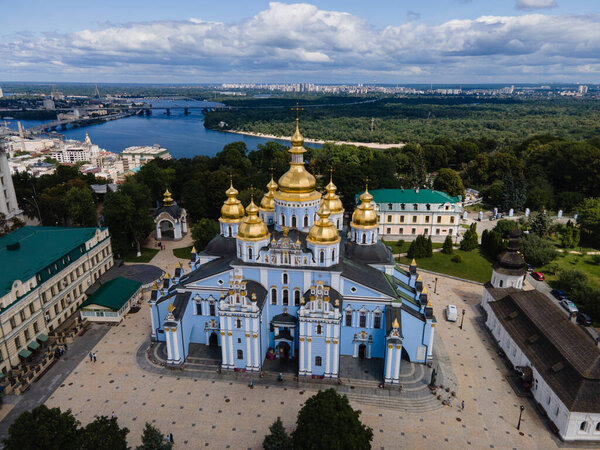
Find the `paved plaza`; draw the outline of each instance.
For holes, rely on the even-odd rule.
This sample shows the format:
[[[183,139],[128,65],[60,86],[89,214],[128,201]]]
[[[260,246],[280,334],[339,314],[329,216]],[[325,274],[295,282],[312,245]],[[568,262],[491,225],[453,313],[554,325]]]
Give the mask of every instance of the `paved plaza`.
[[[120,326],[111,328],[95,348],[99,360],[94,364],[86,357],[47,401],[47,405],[71,409],[80,421],[87,423],[97,415],[110,415],[114,411],[120,422],[131,430],[129,440],[131,445],[138,444],[145,421],[152,422],[164,432],[173,432],[177,448],[259,448],[270,424],[280,415],[288,430],[293,428],[297,412],[307,397],[317,391],[319,384],[298,386],[290,379],[280,384],[272,383],[258,384],[251,390],[241,380],[212,377],[191,378],[175,370],[162,374],[141,368],[136,359],[139,348],[148,341],[149,319],[144,307],[139,313],[130,315]],[[449,355],[449,359],[458,380],[457,398],[452,405],[418,413],[394,409],[358,400],[356,395],[350,394],[352,405],[362,411],[362,420],[374,429],[373,448],[541,448],[567,447],[553,436],[528,399],[517,396],[506,380],[508,372],[484,329],[477,305],[482,293],[482,286],[444,278],[438,281],[437,292],[433,297],[438,324],[436,330]],[[466,310],[463,331],[458,324],[444,321],[443,309],[448,302]],[[520,404],[525,406],[520,433],[516,428]],[[432,277],[424,275],[425,281],[433,293]],[[465,411],[458,408],[464,399]]]

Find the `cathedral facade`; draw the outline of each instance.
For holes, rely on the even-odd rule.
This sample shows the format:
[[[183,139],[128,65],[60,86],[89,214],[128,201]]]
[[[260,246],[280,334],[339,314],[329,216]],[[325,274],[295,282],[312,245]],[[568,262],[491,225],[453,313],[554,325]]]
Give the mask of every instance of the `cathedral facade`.
[[[344,209],[331,179],[324,194],[317,191],[315,177],[305,169],[303,139],[297,125],[292,141],[290,168],[276,183],[272,178],[259,206],[253,201],[245,208],[237,198],[238,191],[231,184],[221,211],[220,232],[202,252],[192,251],[189,273],[181,266],[152,291],[150,306],[153,339],[166,343],[168,364],[181,365],[189,355],[190,344],[201,344],[220,348],[222,370],[261,371],[265,360],[284,359],[297,363],[298,376],[333,378],[340,377],[341,358],[380,358],[383,363],[383,382],[393,384],[398,383],[402,359],[426,364],[432,357],[435,320],[431,304],[414,262],[407,272],[396,265],[390,249],[379,240],[377,215],[372,196],[366,188],[346,230],[343,223]]]

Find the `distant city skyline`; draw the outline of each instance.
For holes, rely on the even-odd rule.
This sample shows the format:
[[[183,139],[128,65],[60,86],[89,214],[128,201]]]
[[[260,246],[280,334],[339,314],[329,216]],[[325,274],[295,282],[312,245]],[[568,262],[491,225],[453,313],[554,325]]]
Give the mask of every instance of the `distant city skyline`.
[[[125,3],[109,0],[84,5],[70,0],[50,3],[34,0],[14,3],[0,14],[0,81],[170,83],[405,83],[463,84],[474,83],[598,83],[600,71],[600,15],[594,0],[508,0],[493,2],[482,0],[418,0],[361,2],[317,1],[309,3],[247,2],[236,0],[221,3],[174,0],[168,3],[131,0]]]

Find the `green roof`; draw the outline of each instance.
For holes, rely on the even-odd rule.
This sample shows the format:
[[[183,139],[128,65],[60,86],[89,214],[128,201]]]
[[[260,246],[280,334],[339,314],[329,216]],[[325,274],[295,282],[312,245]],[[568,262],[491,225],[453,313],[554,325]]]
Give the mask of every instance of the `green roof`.
[[[40,273],[42,282],[49,278],[86,252],[85,248],[81,248],[84,243],[92,238],[98,228],[54,227],[25,226],[0,238],[0,296],[4,296],[10,291],[15,280],[25,281]],[[62,264],[62,257],[70,256],[70,261],[66,260]],[[51,268],[51,273],[47,273],[47,268]],[[56,262],[57,270],[53,269]]]
[[[92,304],[101,306],[112,309],[114,311],[120,310],[142,285],[142,283],[122,277],[118,277],[105,283],[80,305],[79,309],[81,309]]]
[[[373,201],[376,203],[403,203],[407,204],[422,203],[455,203],[460,202],[459,198],[450,196],[444,192],[428,189],[419,189],[418,191],[414,189],[377,189],[375,190],[369,191],[373,197]]]

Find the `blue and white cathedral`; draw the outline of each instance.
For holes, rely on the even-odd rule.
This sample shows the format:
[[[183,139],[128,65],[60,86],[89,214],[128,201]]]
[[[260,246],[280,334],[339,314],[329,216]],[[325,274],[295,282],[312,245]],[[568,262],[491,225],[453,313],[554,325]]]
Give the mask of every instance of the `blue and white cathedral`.
[[[396,265],[391,251],[378,237],[378,217],[368,189],[360,196],[361,202],[354,211],[348,229],[344,228],[344,209],[331,179],[324,195],[317,191],[315,177],[305,169],[303,139],[297,124],[292,140],[290,168],[276,183],[272,178],[258,207],[253,201],[245,208],[237,198],[238,191],[231,184],[221,211],[220,232],[202,252],[192,251],[189,273],[181,266],[153,289],[150,302],[152,339],[166,343],[168,364],[184,364],[193,343],[220,348],[222,370],[261,371],[266,359],[287,359],[297,362],[299,376],[334,378],[345,375],[340,372],[340,358],[379,358],[383,360],[385,383],[399,384],[401,359],[424,364],[432,358],[435,321],[431,303],[414,261],[407,272]]]

